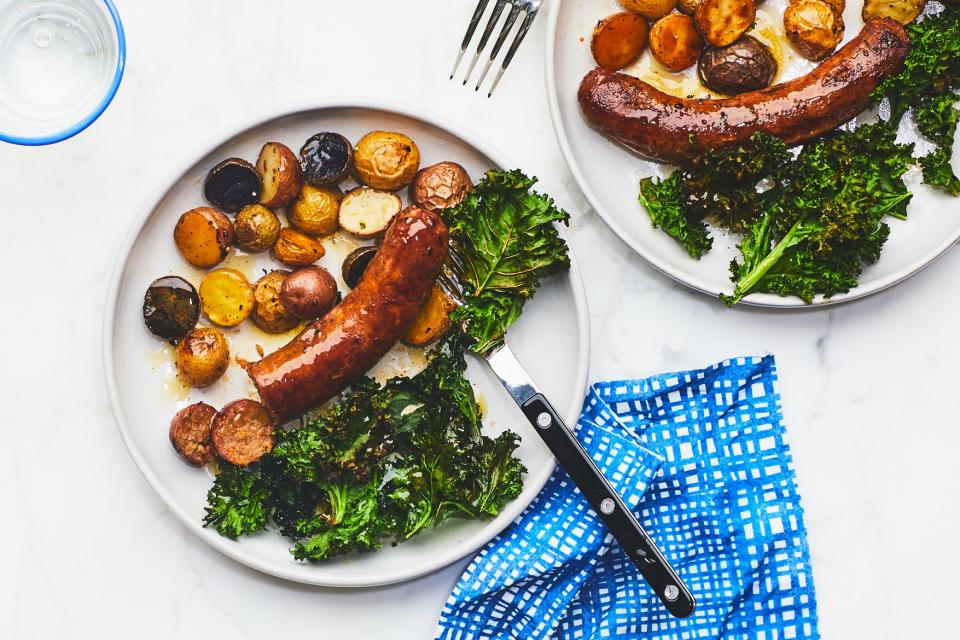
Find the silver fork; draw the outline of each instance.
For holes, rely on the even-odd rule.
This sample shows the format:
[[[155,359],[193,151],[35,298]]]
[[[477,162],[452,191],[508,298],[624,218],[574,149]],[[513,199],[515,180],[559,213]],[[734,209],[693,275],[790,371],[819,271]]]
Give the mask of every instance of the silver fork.
[[[484,29],[477,47],[475,55],[464,77],[463,84],[466,85],[492,34],[495,27],[508,4],[511,8],[474,90],[479,89],[498,55],[509,33],[522,13],[526,13],[516,35],[505,56],[500,68],[489,89],[488,98],[491,96],[527,33],[542,4],[542,0],[496,0],[492,13]],[[453,79],[472,38],[490,0],[479,0],[464,37],[450,76]]]

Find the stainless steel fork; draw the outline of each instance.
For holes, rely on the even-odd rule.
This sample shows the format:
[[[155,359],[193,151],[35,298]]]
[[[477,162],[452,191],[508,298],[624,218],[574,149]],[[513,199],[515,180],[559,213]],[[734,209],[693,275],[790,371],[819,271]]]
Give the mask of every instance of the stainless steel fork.
[[[511,30],[519,18],[521,13],[525,14],[516,35],[505,56],[486,96],[491,96],[527,33],[542,4],[542,0],[497,0],[479,41],[474,58],[470,64],[463,81],[464,86],[468,82],[476,65],[489,41],[491,35],[507,5],[512,6],[492,49],[475,88],[479,90]],[[479,0],[464,37],[450,76],[453,79],[490,0]]]

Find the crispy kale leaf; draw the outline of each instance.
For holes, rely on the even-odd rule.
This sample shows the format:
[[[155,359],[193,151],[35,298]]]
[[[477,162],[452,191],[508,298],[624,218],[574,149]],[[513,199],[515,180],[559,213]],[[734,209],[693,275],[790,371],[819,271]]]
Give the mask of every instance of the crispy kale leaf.
[[[464,289],[465,304],[453,313],[454,320],[465,324],[467,334],[473,341],[471,350],[485,355],[502,343],[506,330],[519,316],[524,304],[534,293],[542,278],[569,267],[568,247],[554,226],[555,222],[567,223],[569,214],[557,208],[550,197],[530,191],[536,181],[515,170],[507,172],[489,171],[462,203],[443,212],[451,237],[451,255],[449,263]]]
[[[267,513],[266,502],[269,491],[257,474],[222,461],[213,486],[208,493],[208,503],[204,520],[204,526],[214,526],[221,535],[232,538],[250,534],[264,529],[267,523]]]
[[[225,464],[210,491],[207,524],[232,537],[257,532],[270,523],[294,543],[291,553],[299,560],[321,561],[340,554],[379,548],[385,539],[405,539],[450,517],[490,518],[521,492],[524,467],[514,455],[519,438],[510,431],[493,438],[482,435],[480,411],[465,373],[464,337],[455,331],[431,353],[427,367],[414,377],[395,377],[382,386],[371,380],[360,381],[323,413],[308,420],[303,428],[278,432],[275,449],[246,470]]]
[[[654,226],[662,229],[677,240],[692,257],[699,258],[711,248],[712,240],[703,221],[707,219],[737,231],[742,231],[756,220],[766,205],[765,182],[776,179],[782,167],[794,157],[781,140],[763,133],[755,133],[747,143],[727,148],[711,150],[696,159],[691,165],[677,169],[671,176],[661,181],[648,178],[641,181],[640,200],[646,209]]]
[[[901,178],[912,161],[912,145],[896,144],[896,129],[884,122],[850,131],[840,131],[807,145],[794,162],[785,165],[781,173],[781,183],[767,192],[769,199],[760,219],[749,225],[740,246],[742,260],[732,262],[731,269],[736,286],[733,296],[720,296],[731,306],[751,291],[766,291],[784,295],[796,295],[809,302],[817,292],[830,296],[855,286],[864,265],[877,261],[890,228],[882,219],[888,215],[904,219],[911,194]]]
[[[884,80],[874,93],[873,98],[877,103],[885,98],[889,99],[891,110],[890,121],[896,126],[907,111],[912,109],[919,131],[937,145],[934,151],[919,160],[926,183],[944,190],[953,195],[960,195],[960,181],[953,171],[950,164],[960,111],[955,106],[960,96],[960,10],[947,6],[938,15],[930,15],[906,27],[911,41],[911,48],[901,72]]]

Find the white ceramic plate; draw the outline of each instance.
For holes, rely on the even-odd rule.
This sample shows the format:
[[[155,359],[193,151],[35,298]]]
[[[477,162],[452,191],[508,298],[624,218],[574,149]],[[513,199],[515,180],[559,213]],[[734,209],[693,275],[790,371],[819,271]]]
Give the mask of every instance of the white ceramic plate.
[[[736,247],[739,237],[713,229],[714,248],[699,261],[692,259],[670,236],[653,228],[645,211],[637,199],[640,178],[667,175],[671,169],[642,159],[590,128],[580,114],[576,94],[583,76],[595,66],[589,47],[591,33],[598,20],[622,9],[616,0],[555,0],[550,6],[546,56],[546,73],[552,118],[565,160],[590,203],[615,234],[657,269],[691,287],[714,296],[731,291],[728,264],[738,254]],[[909,221],[887,220],[893,230],[879,261],[865,269],[857,288],[827,300],[817,298],[815,305],[843,302],[872,294],[908,278],[933,261],[960,238],[960,200],[922,186],[919,171],[911,171],[906,180],[915,195],[909,208]],[[767,0],[758,11],[757,28],[752,34],[774,44],[782,58],[780,81],[795,77],[813,68],[814,64],[795,55],[776,33],[782,34],[782,14],[788,0]],[[655,63],[648,49],[637,63],[624,71],[650,81],[666,83],[660,87],[669,92],[672,74]],[[809,307],[798,298],[754,293],[744,298],[744,303],[772,307]],[[859,14],[863,3],[849,2],[844,15],[847,40],[858,33],[863,24]],[[701,90],[693,68],[671,86],[683,95]],[[902,133],[905,140],[917,140],[909,123],[905,123]],[[954,165],[960,170],[960,153],[955,153]]]
[[[319,564],[296,563],[288,552],[289,541],[271,531],[232,542],[201,525],[210,477],[205,471],[188,465],[173,450],[168,439],[168,424],[176,410],[200,399],[217,407],[234,398],[257,396],[245,373],[233,363],[224,378],[207,390],[188,390],[178,383],[171,362],[171,349],[144,329],[141,313],[144,291],[154,278],[175,273],[198,285],[204,273],[189,266],[178,254],[171,235],[180,213],[203,203],[200,185],[210,166],[233,155],[254,161],[264,141],[282,141],[295,150],[313,133],[336,130],[354,141],[372,129],[398,130],[411,136],[421,149],[423,166],[449,159],[463,164],[476,181],[488,168],[514,168],[502,156],[474,135],[417,109],[364,101],[338,101],[280,114],[234,130],[189,158],[147,204],[127,239],[113,277],[106,312],[104,343],[105,368],[111,403],[123,438],[137,465],[175,515],[195,534],[216,549],[249,566],[286,579],[326,586],[369,586],[406,580],[434,571],[476,550],[512,521],[542,488],[554,465],[553,457],[483,363],[472,359],[467,373],[487,411],[484,430],[493,435],[509,427],[523,438],[518,453],[527,468],[523,493],[494,520],[483,522],[453,520],[397,546]],[[582,282],[575,263],[567,275],[547,279],[509,334],[509,341],[532,375],[572,425],[576,422],[586,387],[589,342],[588,320]],[[256,360],[256,342],[271,351],[293,335],[269,336],[247,322],[227,332],[232,354]],[[374,370],[378,377],[395,375],[423,363],[423,359],[399,346]],[[268,256],[230,256],[224,264],[245,272],[252,281],[265,269],[279,268]],[[346,238],[326,243],[328,254],[319,262],[339,277],[341,259],[356,243]]]

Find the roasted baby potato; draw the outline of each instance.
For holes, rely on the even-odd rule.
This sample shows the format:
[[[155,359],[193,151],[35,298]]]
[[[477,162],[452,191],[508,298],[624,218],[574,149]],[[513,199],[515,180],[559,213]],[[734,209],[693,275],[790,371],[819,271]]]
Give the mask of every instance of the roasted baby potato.
[[[209,272],[202,280],[199,289],[199,294],[203,310],[212,323],[225,327],[232,327],[238,325],[250,315],[254,306],[254,293],[253,288],[245,276],[237,270],[223,268]]]
[[[439,285],[434,285],[430,295],[413,323],[407,330],[401,340],[407,345],[420,347],[428,345],[446,334],[452,325],[450,314],[457,306],[444,292]]]
[[[221,332],[215,329],[199,327],[188,332],[175,349],[175,361],[180,378],[193,387],[200,388],[209,386],[218,380],[226,370],[229,364],[229,350],[227,341]]]
[[[766,46],[751,36],[745,36],[733,44],[726,47],[708,49],[700,58],[698,72],[702,83],[711,90],[728,95],[735,95],[768,87],[776,77],[778,66],[775,58]]]
[[[652,22],[672,12],[677,4],[677,0],[619,0],[620,5],[625,9],[641,16]]]
[[[832,53],[843,38],[844,24],[842,17],[835,12],[832,7],[821,0],[797,0],[788,5],[784,13],[784,27],[787,37],[804,57],[815,61],[824,59]]]
[[[317,261],[326,253],[322,244],[312,237],[290,228],[283,228],[273,249],[274,256],[281,262],[290,266],[307,266]]]
[[[679,0],[677,5],[677,9],[681,12],[688,15],[694,15],[702,0]]]
[[[593,31],[591,42],[591,51],[597,64],[602,67],[609,69],[621,69],[633,63],[638,59],[647,43],[649,27],[646,21],[642,16],[626,11],[611,15],[598,22]]]
[[[326,269],[315,265],[299,269],[284,278],[279,295],[279,299],[283,306],[293,315],[304,320],[316,319],[326,314],[336,305],[340,298],[335,279]]]
[[[290,208],[288,216],[291,225],[301,232],[312,235],[327,235],[335,232],[339,227],[338,215],[343,194],[339,187],[318,187],[307,184],[303,186],[298,197]]]
[[[926,0],[865,0],[862,12],[863,21],[881,18],[890,18],[905,25],[914,21],[923,11],[926,5]]]
[[[250,253],[258,253],[263,252],[271,248],[279,236],[281,225],[277,216],[266,206],[259,204],[245,206],[237,215],[234,223],[237,246]]]
[[[280,301],[280,292],[285,279],[290,273],[289,271],[275,270],[261,277],[256,283],[254,289],[255,305],[251,318],[263,330],[272,333],[282,333],[290,330],[299,324],[299,319]]]
[[[401,133],[381,131],[374,131],[363,136],[354,149],[354,166],[360,182],[375,189],[394,191],[407,186],[417,174],[420,162],[420,152],[413,140]]]
[[[228,217],[220,211],[211,207],[199,207],[190,210],[181,215],[174,229],[174,241],[179,251],[186,261],[199,268],[210,268],[220,263],[227,256],[234,239],[234,225]]]
[[[353,250],[345,259],[342,265],[342,276],[344,281],[351,289],[356,287],[370,262],[377,252],[377,247],[373,246],[364,246]]]
[[[154,280],[149,286],[145,294],[142,312],[146,327],[152,333],[173,343],[179,340],[196,325],[200,314],[200,300],[195,288],[186,280],[177,276],[168,276]]]
[[[347,231],[361,237],[372,237],[383,233],[403,206],[401,200],[396,194],[367,187],[359,187],[352,190],[345,195],[341,203],[339,213],[339,222],[341,227]]]
[[[670,14],[656,22],[650,30],[650,45],[652,54],[658,62],[668,69],[674,71],[681,71],[690,67],[698,60],[704,47],[704,42],[691,17],[684,14]]]
[[[732,44],[751,28],[756,18],[756,8],[754,0],[703,0],[697,9],[695,15],[696,26],[707,42],[714,46],[721,47]]]
[[[238,158],[230,158],[218,164],[208,173],[203,188],[205,197],[212,205],[229,212],[237,212],[243,207],[257,202],[262,186],[260,176],[255,167],[248,162]]]
[[[330,132],[324,132],[312,136],[303,146],[300,151],[300,168],[307,183],[317,186],[332,185],[341,182],[350,172],[353,162],[353,148],[350,142],[342,135]]]
[[[412,202],[423,209],[436,212],[460,204],[473,187],[471,179],[465,169],[459,164],[452,162],[442,162],[420,170],[410,187],[410,198]]]
[[[297,156],[286,146],[277,142],[268,142],[261,149],[256,165],[256,169],[260,177],[262,185],[259,202],[266,207],[281,207],[287,205],[299,192],[302,182],[302,176]]]

